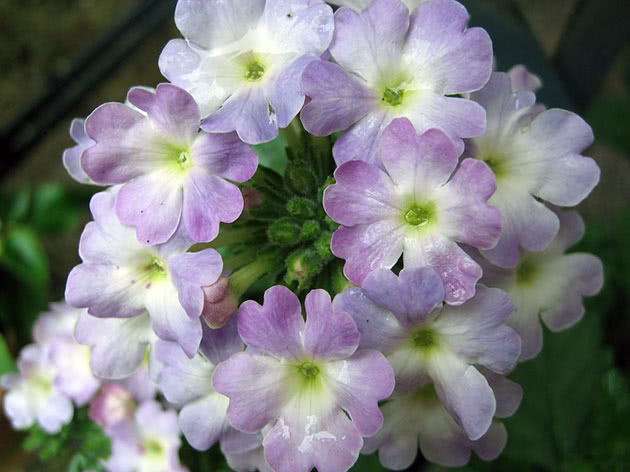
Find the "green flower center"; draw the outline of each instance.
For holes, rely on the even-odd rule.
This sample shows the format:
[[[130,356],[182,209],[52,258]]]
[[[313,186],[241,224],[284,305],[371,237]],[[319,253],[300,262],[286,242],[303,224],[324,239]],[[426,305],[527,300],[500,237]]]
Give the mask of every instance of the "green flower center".
[[[528,284],[532,282],[535,277],[537,270],[536,264],[530,259],[525,259],[517,266],[516,273],[516,279],[518,284]]]
[[[397,106],[402,104],[403,99],[405,91],[404,89],[398,89],[386,88],[383,93],[382,100],[384,102],[391,106]]]
[[[143,267],[142,271],[148,282],[153,282],[165,278],[167,275],[167,269],[165,264],[159,257],[154,257]]]
[[[501,158],[494,156],[487,156],[480,159],[489,166],[495,175],[495,177],[499,177],[504,172],[504,168],[503,161]]]
[[[40,393],[45,394],[49,393],[52,388],[52,382],[49,377],[42,373],[38,373],[30,379],[30,384],[33,389],[34,390]]]
[[[147,439],[143,444],[146,454],[152,456],[161,456],[163,452],[163,448],[161,443],[155,439]]]
[[[182,169],[186,169],[190,166],[192,162],[190,154],[188,151],[181,151],[177,159],[177,162]]]
[[[297,366],[298,372],[303,376],[305,380],[311,381],[315,380],[318,376],[320,372],[319,367],[310,361],[306,361],[301,363],[301,364]]]
[[[435,210],[434,206],[432,204],[428,204],[420,205],[414,204],[406,211],[404,215],[404,219],[406,222],[408,224],[415,227],[421,227],[426,225],[431,222],[434,216]]]
[[[265,73],[265,69],[259,62],[254,60],[254,61],[248,63],[245,68],[246,68],[245,79],[249,81],[257,81],[261,79]]]
[[[431,329],[423,328],[413,333],[412,338],[415,346],[422,349],[426,349],[434,346],[436,341],[434,332]]]

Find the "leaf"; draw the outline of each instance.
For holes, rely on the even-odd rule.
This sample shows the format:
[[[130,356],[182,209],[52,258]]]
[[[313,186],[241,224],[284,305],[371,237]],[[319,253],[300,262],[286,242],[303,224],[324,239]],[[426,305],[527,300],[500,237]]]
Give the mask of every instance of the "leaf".
[[[287,143],[283,135],[279,135],[277,138],[270,142],[252,146],[258,156],[260,166],[261,165],[273,169],[281,175],[283,175],[287,164],[287,155],[286,151]]]
[[[16,367],[15,362],[10,353],[4,337],[0,333],[0,376],[1,376],[7,373],[14,372],[17,370]]]
[[[74,192],[57,183],[47,183],[39,187],[34,194],[32,206],[31,223],[35,229],[42,233],[53,234],[61,233],[71,231],[77,226],[80,221],[81,216],[85,210],[89,199],[87,195],[78,192]]]
[[[0,214],[2,218],[8,222],[16,222],[23,221],[28,215],[30,209],[31,195],[31,189],[27,186],[22,186],[8,199],[3,198],[0,202]]]
[[[46,287],[49,279],[49,268],[47,256],[37,236],[33,230],[24,226],[13,226],[7,233],[3,241],[0,250],[0,266],[4,267],[9,273],[22,282],[28,285],[40,287]]]

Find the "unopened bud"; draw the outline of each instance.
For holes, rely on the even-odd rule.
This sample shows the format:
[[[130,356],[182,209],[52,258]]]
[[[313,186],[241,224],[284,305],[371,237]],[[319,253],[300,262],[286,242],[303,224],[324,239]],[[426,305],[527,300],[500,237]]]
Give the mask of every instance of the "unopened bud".
[[[202,315],[207,325],[213,329],[218,329],[224,326],[229,320],[231,315],[235,312],[238,307],[238,298],[231,288],[229,282],[230,280],[228,275],[222,275],[215,284],[208,286],[202,288],[204,295],[204,303]]]
[[[318,186],[316,177],[312,171],[303,163],[298,160],[287,165],[284,178],[288,188],[292,191],[300,195],[308,196],[312,196],[316,194]]]
[[[267,231],[268,238],[271,243],[280,246],[291,246],[297,244],[301,231],[301,226],[289,218],[280,218],[272,223],[269,227]]]
[[[287,210],[291,216],[305,219],[309,218],[313,218],[316,214],[317,210],[317,204],[312,200],[302,197],[292,197],[287,203]]]
[[[125,420],[133,418],[136,404],[131,393],[118,383],[107,383],[102,386],[99,394],[90,404],[88,415],[91,420],[98,424],[106,430],[116,425]]]
[[[311,249],[300,249],[292,253],[287,260],[287,271],[285,277],[285,282],[290,286],[297,282],[297,289],[300,290],[307,288],[307,284],[320,272],[322,265],[322,260],[315,250]]]

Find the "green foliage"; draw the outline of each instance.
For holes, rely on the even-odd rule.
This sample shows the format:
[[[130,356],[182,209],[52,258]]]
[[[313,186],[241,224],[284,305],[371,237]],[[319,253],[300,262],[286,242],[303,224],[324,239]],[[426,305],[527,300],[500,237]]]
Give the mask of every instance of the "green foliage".
[[[4,337],[0,333],[0,376],[7,373],[16,371],[16,366],[14,361],[9,351]]]
[[[350,470],[350,472],[385,472],[389,470],[385,469],[380,463],[377,454],[372,454],[370,455],[361,455],[356,463]]]
[[[287,163],[287,155],[286,150],[287,142],[283,135],[279,135],[279,137],[270,142],[252,146],[258,156],[259,164],[268,168],[272,169],[282,176],[284,174]]]
[[[24,449],[31,452],[36,452],[41,464],[32,466],[29,470],[62,470],[67,466],[67,472],[79,472],[87,470],[97,471],[104,471],[100,461],[107,459],[111,453],[111,442],[100,427],[89,419],[87,413],[87,408],[77,409],[71,423],[63,427],[58,434],[49,434],[36,425],[29,430],[23,444]]]

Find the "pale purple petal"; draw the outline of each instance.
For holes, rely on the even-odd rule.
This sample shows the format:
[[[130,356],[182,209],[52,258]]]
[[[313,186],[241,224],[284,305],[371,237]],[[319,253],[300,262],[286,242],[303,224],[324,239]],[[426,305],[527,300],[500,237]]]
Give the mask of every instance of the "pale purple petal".
[[[379,158],[378,154],[381,135],[391,120],[387,112],[383,110],[378,110],[369,113],[358,121],[337,139],[333,147],[333,156],[337,165],[340,165],[351,160],[359,160],[378,165],[379,163]]]
[[[253,301],[248,301],[242,304],[238,312],[238,331],[245,344],[262,352],[282,358],[298,358],[302,352],[302,338],[305,326],[301,313],[301,306],[298,297],[286,287],[280,286],[274,286],[265,291],[264,302],[262,306]]]
[[[81,166],[81,156],[84,150],[92,146],[95,142],[86,135],[84,125],[85,119],[73,119],[70,126],[70,135],[76,143],[76,145],[63,151],[62,161],[65,168],[70,176],[78,182],[86,184],[92,182]]]
[[[196,449],[201,451],[205,451],[218,441],[222,433],[229,427],[227,421],[226,413],[228,404],[228,399],[222,395],[216,393],[199,399],[184,406],[179,414],[179,425],[184,435],[191,446]]]
[[[74,409],[71,400],[65,395],[59,392],[54,392],[47,399],[45,404],[37,410],[37,420],[42,429],[51,434],[57,433],[63,425],[68,424],[72,418]]]
[[[374,305],[385,308],[391,312],[403,327],[410,328],[420,323],[429,315],[439,308],[444,298],[444,288],[441,280],[436,272],[430,268],[426,267],[418,269],[403,269],[397,277],[391,270],[381,269],[372,273],[365,279],[362,287],[363,292]],[[370,330],[379,328],[370,326]]]
[[[517,91],[530,91],[535,92],[542,87],[542,81],[537,75],[533,74],[522,64],[519,64],[512,67],[508,72],[511,83],[512,90]]]
[[[352,355],[358,347],[360,335],[356,325],[350,316],[346,313],[333,311],[330,296],[327,291],[319,289],[309,292],[305,300],[305,306],[307,317],[304,334],[304,350],[317,359],[329,360],[346,358]]]
[[[241,141],[236,133],[224,133],[216,134],[200,133],[194,142],[191,151],[193,158],[193,164],[219,177],[237,182],[244,182],[253,176],[257,167],[257,156],[250,146]]]
[[[286,385],[284,381],[288,374],[279,361],[269,356],[244,353],[237,353],[216,367],[212,381],[214,389],[230,399],[227,413],[231,424],[240,431],[252,433],[259,431],[268,423],[276,418],[281,407],[286,400]]]
[[[471,454],[471,449],[462,438],[454,437],[436,437],[429,435],[422,435],[419,440],[421,453],[429,462],[448,467],[461,467],[465,465],[469,462]]]
[[[498,421],[493,421],[487,433],[478,440],[471,443],[471,445],[476,454],[482,459],[486,461],[491,461],[496,459],[501,454],[507,443],[508,436],[507,431],[503,423]]]
[[[237,330],[237,316],[232,316],[228,322],[222,328],[216,329],[211,329],[204,322],[202,325],[203,331],[203,335],[200,347],[200,352],[211,362],[216,365],[221,362],[229,358],[232,354],[242,351],[244,348],[243,342],[240,337]]]
[[[383,400],[390,396],[394,388],[394,373],[389,363],[381,353],[375,350],[360,350],[346,360],[331,362],[327,367],[327,372],[334,380],[334,388],[340,406],[348,412],[357,430],[364,436],[371,436],[379,430],[383,423],[383,416],[378,407],[378,401]]]
[[[523,395],[523,390],[520,385],[504,376],[493,373],[485,369],[481,371],[487,379],[490,386],[493,390],[496,401],[496,408],[495,417],[500,418],[512,417],[520,405]]]
[[[326,188],[324,195],[324,209],[333,220],[341,224],[349,226],[376,222],[385,218],[397,216],[402,210],[398,208],[395,198],[396,189],[388,175],[377,167],[362,161],[350,161],[338,167],[334,174],[336,183]]]
[[[216,176],[196,170],[190,173],[184,187],[183,210],[183,223],[191,236],[195,241],[202,242],[210,241],[215,238],[219,230],[219,222],[232,223],[239,217],[243,209],[243,198],[241,193],[235,185]]]
[[[302,75],[302,87],[305,94],[311,98],[310,102],[304,105],[300,116],[305,129],[312,134],[320,136],[328,135],[335,131],[344,130],[358,121],[374,108],[377,99],[372,92],[356,78],[344,71],[339,65],[326,61],[317,61],[309,64]]]

